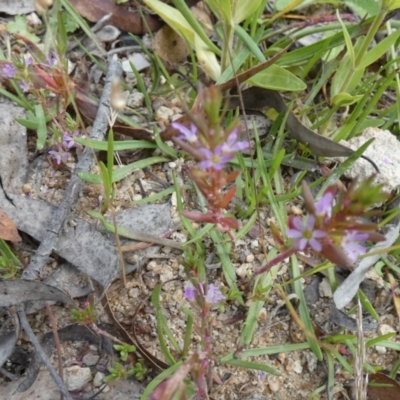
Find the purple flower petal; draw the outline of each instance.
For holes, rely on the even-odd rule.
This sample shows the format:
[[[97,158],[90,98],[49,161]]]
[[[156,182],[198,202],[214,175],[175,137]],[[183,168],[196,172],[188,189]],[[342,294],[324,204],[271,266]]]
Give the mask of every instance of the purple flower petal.
[[[15,77],[17,71],[14,65],[10,63],[8,63],[3,66],[2,70],[5,78],[9,78],[10,79]]]
[[[203,155],[206,158],[199,162],[198,167],[204,169],[211,168],[218,171],[222,170],[225,166],[232,158],[232,154],[222,154],[222,146],[217,146],[213,152],[209,149],[203,147],[198,149]]]
[[[299,230],[293,229],[288,229],[286,232],[287,236],[290,238],[299,238],[303,237],[303,232]]]
[[[300,217],[294,217],[292,221],[294,226],[298,231],[303,232],[305,230],[305,226],[304,223]]]
[[[346,235],[343,237],[341,245],[352,261],[354,262],[357,260],[358,256],[366,253],[366,248],[360,244],[355,242],[368,240],[369,235],[365,233],[361,233],[357,231],[346,231]]]
[[[197,132],[198,131],[197,127],[193,123],[190,125],[190,129],[189,129],[184,125],[180,123],[176,122],[174,122],[171,124],[174,129],[178,130],[181,134],[179,138],[187,141],[190,143],[195,143],[198,141]]]
[[[325,192],[323,196],[319,199],[315,205],[316,214],[321,216],[325,216],[328,218],[330,218],[332,214],[333,201],[334,199],[333,193],[329,192]]]
[[[237,141],[238,137],[238,132],[239,132],[238,128],[235,128],[229,135],[225,143],[223,143],[221,147],[223,153],[233,154],[245,149],[249,147],[249,143],[246,141]]]
[[[192,301],[195,299],[196,293],[196,289],[195,287],[191,285],[187,285],[184,289],[184,296],[188,301]]]
[[[322,250],[322,246],[321,243],[314,238],[311,238],[309,241],[310,247],[317,252],[320,252]]]
[[[219,302],[220,301],[225,299],[225,297],[221,292],[219,288],[215,285],[211,283],[211,284],[208,285],[207,289],[207,293],[205,297],[206,302],[211,304],[215,304]]]

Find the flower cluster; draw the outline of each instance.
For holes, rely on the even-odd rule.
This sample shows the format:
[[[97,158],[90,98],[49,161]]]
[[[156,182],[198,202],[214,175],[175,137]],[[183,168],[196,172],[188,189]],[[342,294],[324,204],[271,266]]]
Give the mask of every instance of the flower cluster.
[[[373,186],[372,182],[374,178],[373,176],[360,183],[354,181],[347,190],[335,185],[328,187],[320,199],[316,203],[307,185],[303,182],[303,195],[306,208],[309,214],[303,219],[297,216],[290,216],[288,224],[287,235],[292,241],[290,246],[280,252],[277,256],[255,271],[253,275],[258,275],[268,271],[275,265],[299,251],[310,251],[321,255],[337,265],[350,267],[354,265],[359,256],[366,253],[366,247],[359,242],[369,241],[374,242],[385,240],[385,236],[378,232],[378,225],[373,223],[364,223],[359,221],[360,217],[367,218],[375,216],[379,213],[372,210],[373,206],[386,200],[389,196],[383,192],[381,185]]]
[[[206,199],[208,211],[206,213],[183,211],[182,214],[195,221],[217,224],[217,229],[230,233],[230,229],[238,229],[238,222],[235,218],[225,216],[224,211],[236,192],[236,188],[232,184],[240,172],[227,172],[227,165],[235,156],[239,152],[249,147],[248,141],[240,140],[239,134],[240,130],[236,119],[226,130],[222,126],[223,115],[218,115],[221,108],[222,100],[221,93],[214,88],[203,89],[204,108],[207,118],[207,122],[192,115],[197,124],[192,123],[188,126],[178,122],[172,123],[172,127],[181,134],[173,140],[198,160],[197,166],[189,168],[188,173]],[[224,189],[231,184],[230,190]]]
[[[74,148],[81,149],[84,147],[75,140],[79,135],[79,131],[76,131],[71,134],[65,130],[62,135],[62,143],[59,142],[56,144],[57,150],[51,150],[48,152],[55,160],[58,166],[59,164],[67,162],[71,154],[68,150]]]
[[[198,165],[199,168],[205,170],[212,169],[210,170],[220,171],[224,169],[229,161],[234,157],[236,153],[249,147],[249,143],[246,141],[238,141],[239,127],[234,127],[225,140],[213,147],[209,147],[209,143],[203,144],[201,138],[201,134],[196,125],[192,123],[189,128],[182,124],[176,122],[171,124],[173,128],[179,131],[181,134],[178,138],[186,141],[196,148],[201,154],[202,158]],[[213,135],[212,130],[211,133]]]
[[[205,286],[203,283],[199,283],[198,288],[190,284],[186,285],[184,291],[184,295],[187,300],[191,301],[195,300],[197,294],[200,294],[204,299],[206,303],[211,304],[216,304],[220,301],[225,299],[225,297],[217,286],[211,283],[207,285],[207,289],[205,294]]]
[[[292,239],[292,249],[298,251],[309,250],[323,255],[328,259],[340,265],[349,266],[353,265],[359,256],[366,253],[366,248],[359,242],[384,240],[384,236],[377,233],[378,225],[357,222],[361,214],[365,217],[368,213],[367,208],[379,200],[377,196],[372,196],[368,199],[367,192],[371,187],[368,180],[357,188],[354,183],[347,192],[343,190],[338,193],[338,187],[330,186],[319,200],[315,202],[308,187],[304,184],[303,191],[305,202],[309,215],[302,219],[298,216],[289,218],[289,228],[286,235]],[[338,194],[336,203],[334,197]],[[382,200],[386,195],[381,195]],[[372,191],[377,195],[377,191]]]

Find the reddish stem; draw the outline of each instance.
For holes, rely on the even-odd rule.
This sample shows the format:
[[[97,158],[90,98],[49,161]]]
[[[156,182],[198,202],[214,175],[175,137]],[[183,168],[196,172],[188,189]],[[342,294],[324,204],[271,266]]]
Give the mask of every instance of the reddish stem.
[[[280,253],[266,264],[263,266],[257,269],[252,275],[256,276],[265,272],[269,271],[272,267],[281,262],[285,259],[289,257],[298,251],[296,248],[289,248]]]

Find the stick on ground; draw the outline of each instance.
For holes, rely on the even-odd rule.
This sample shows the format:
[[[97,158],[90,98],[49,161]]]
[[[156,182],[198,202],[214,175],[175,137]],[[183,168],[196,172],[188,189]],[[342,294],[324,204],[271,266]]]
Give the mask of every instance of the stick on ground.
[[[28,266],[23,273],[22,278],[29,280],[35,280],[40,273],[52,252],[64,223],[69,215],[72,208],[76,202],[83,187],[83,181],[78,177],[78,173],[91,171],[94,165],[94,159],[92,149],[86,147],[72,175],[69,183],[66,189],[64,196],[48,226],[47,233],[30,262]],[[120,64],[116,57],[112,57],[110,61],[103,92],[100,100],[98,109],[91,133],[90,138],[96,140],[100,140],[104,139],[108,126],[108,116],[110,112],[110,107],[111,83],[115,78],[119,78],[122,72]]]

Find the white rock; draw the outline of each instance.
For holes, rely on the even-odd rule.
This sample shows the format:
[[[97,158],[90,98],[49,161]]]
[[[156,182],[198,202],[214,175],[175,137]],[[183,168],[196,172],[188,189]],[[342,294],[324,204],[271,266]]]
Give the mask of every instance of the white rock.
[[[385,335],[391,333],[395,333],[396,331],[393,327],[387,324],[381,324],[378,328],[378,333],[381,335]]]
[[[161,122],[165,124],[169,123],[171,119],[174,114],[173,110],[172,110],[169,108],[164,106],[160,106],[157,110],[155,115],[157,122],[161,123]]]
[[[253,254],[249,254],[248,256],[247,254],[246,261],[248,263],[250,263],[254,261],[254,257],[255,258]]]
[[[319,293],[321,297],[325,297],[330,298],[332,297],[332,292],[331,287],[327,279],[324,278],[320,284],[319,285]]]
[[[73,366],[71,367],[65,368],[64,373],[65,371],[65,382],[66,386],[69,391],[75,391],[81,389],[83,386],[91,381],[92,377],[90,369],[86,367]]]
[[[378,167],[381,173],[377,174],[375,170],[370,163],[363,159],[359,159],[345,172],[345,176],[351,179],[358,177],[361,181],[370,176],[375,174],[374,184],[383,184],[384,191],[391,191],[397,188],[400,184],[400,141],[390,131],[372,127],[365,129],[361,135],[353,138],[348,141],[339,142],[355,150],[371,138],[375,139],[363,154],[370,158]],[[344,160],[342,157],[340,161]]]
[[[303,368],[301,364],[300,360],[296,360],[295,362],[294,360],[293,371],[296,372],[297,374],[301,374],[303,370]]]
[[[102,385],[105,374],[99,371],[98,371],[95,376],[93,381],[93,385],[96,387],[100,387]]]
[[[377,352],[377,353],[382,354],[386,354],[387,350],[386,351],[386,347],[380,346],[375,346],[375,348]]]
[[[132,69],[130,64],[132,63],[137,70],[140,71],[149,67],[151,65],[150,64],[144,56],[140,53],[135,53],[131,55],[130,55],[126,61],[125,59],[122,63],[122,68],[124,72],[132,72]]]
[[[281,388],[281,383],[278,377],[274,376],[269,376],[268,379],[268,384],[271,391],[275,393]]]
[[[127,105],[130,107],[134,108],[138,108],[142,106],[143,105],[144,95],[143,93],[139,92],[134,92],[130,94],[129,94],[127,98]]]
[[[87,366],[91,366],[96,365],[99,360],[100,356],[96,354],[88,353],[86,354],[85,354],[82,360],[85,365]]]

